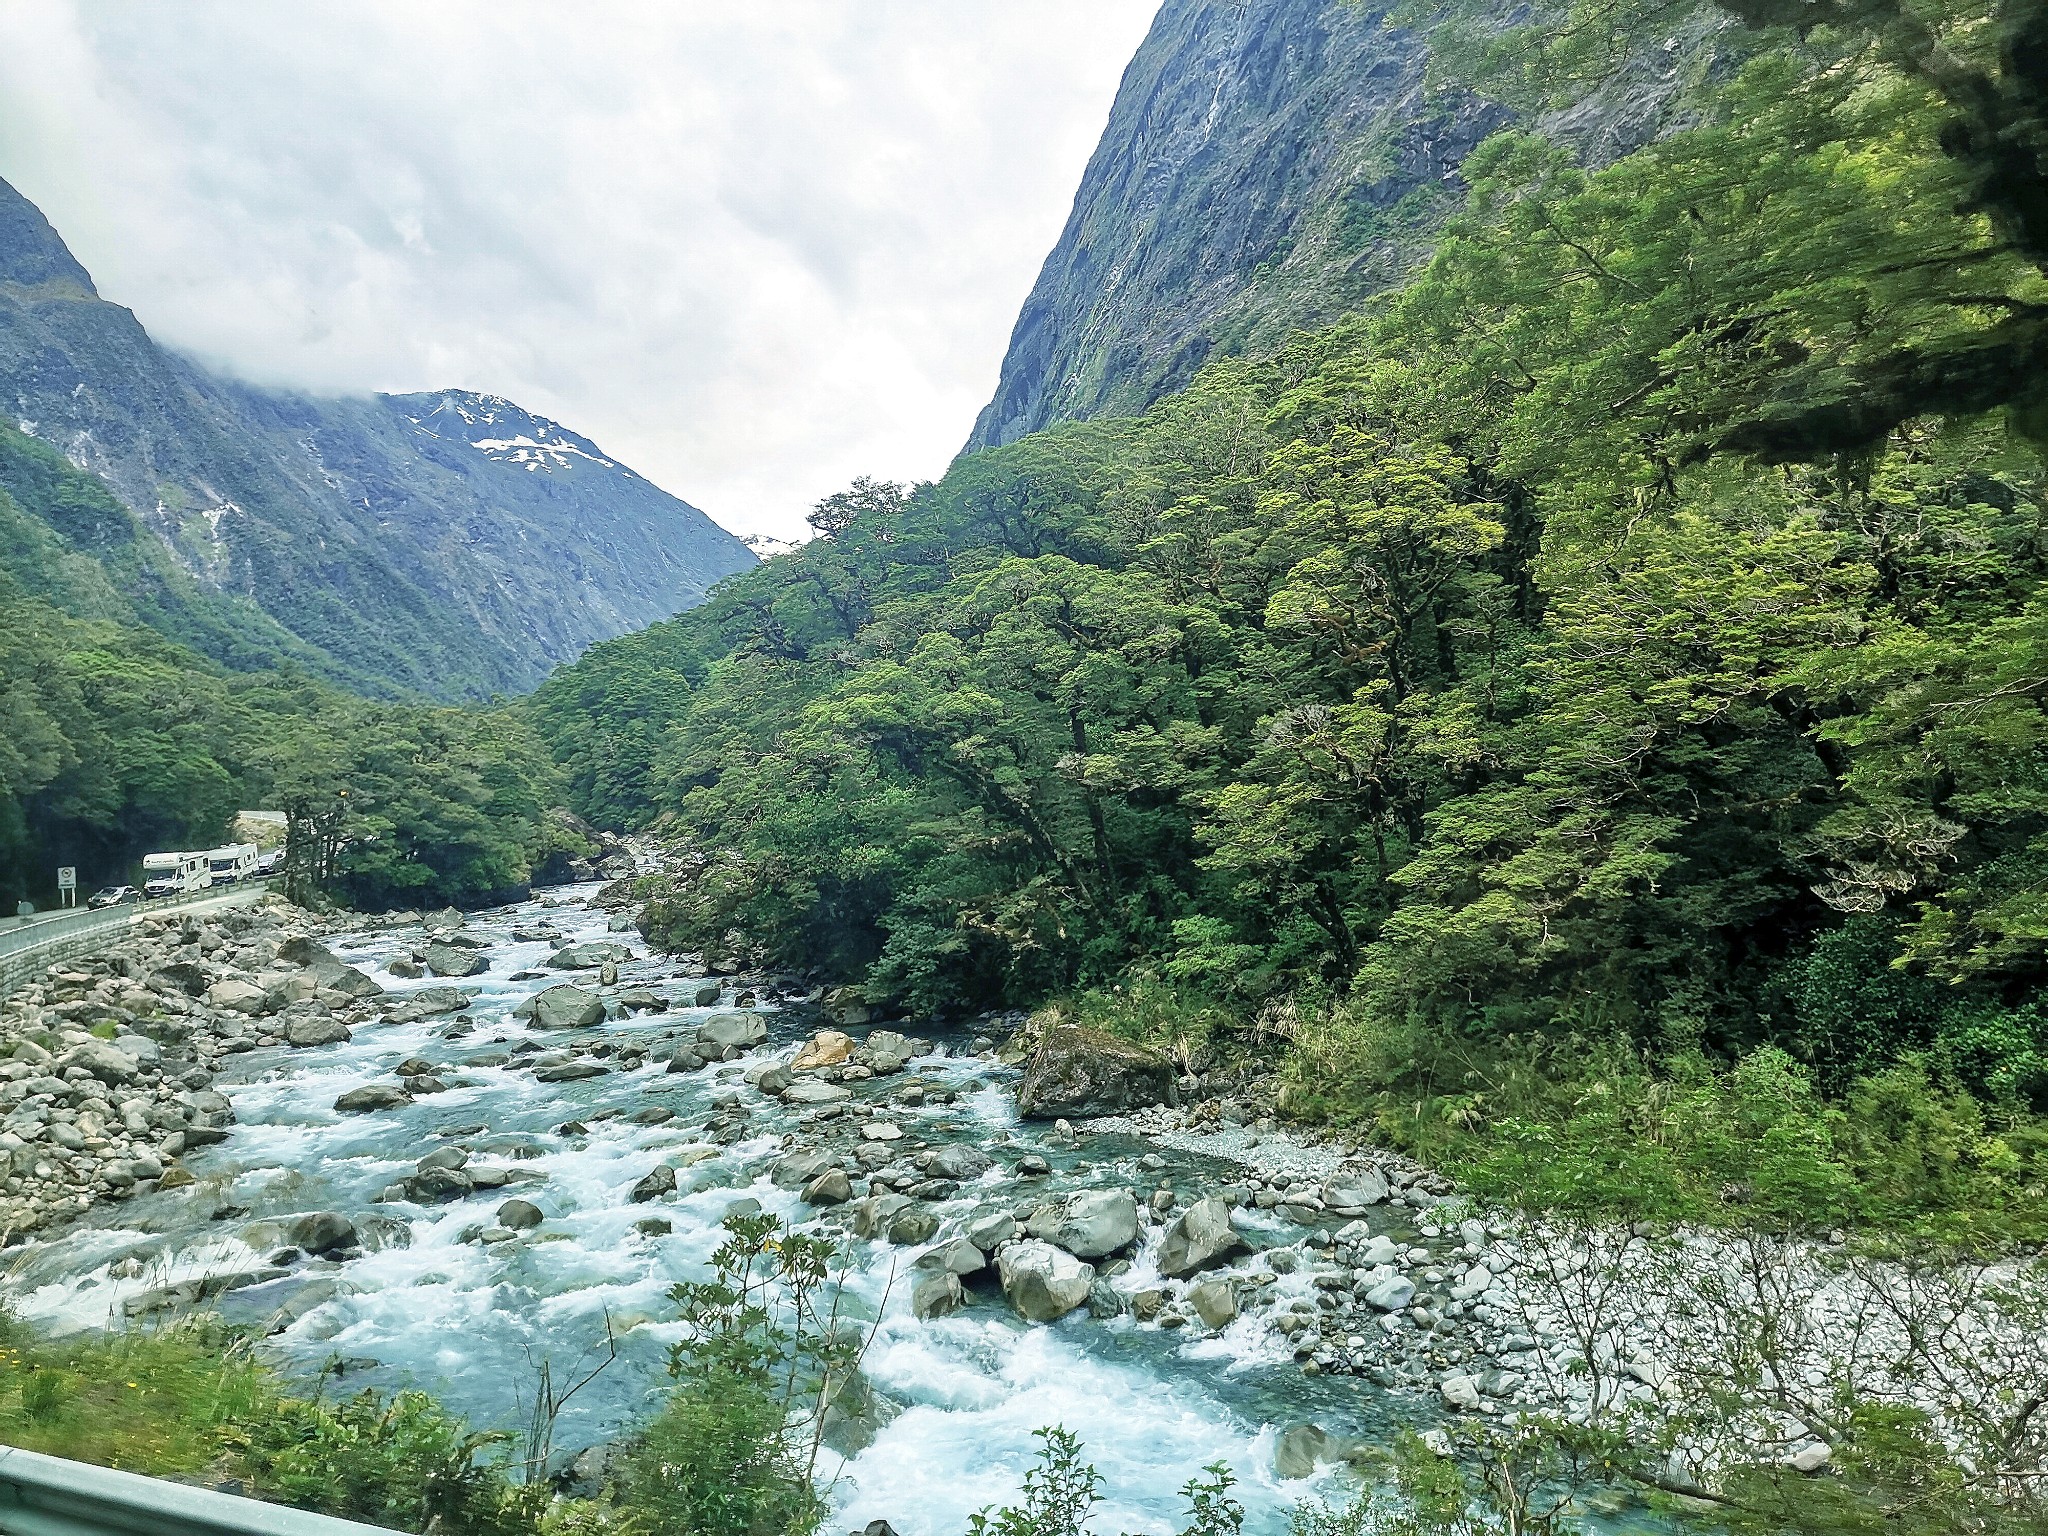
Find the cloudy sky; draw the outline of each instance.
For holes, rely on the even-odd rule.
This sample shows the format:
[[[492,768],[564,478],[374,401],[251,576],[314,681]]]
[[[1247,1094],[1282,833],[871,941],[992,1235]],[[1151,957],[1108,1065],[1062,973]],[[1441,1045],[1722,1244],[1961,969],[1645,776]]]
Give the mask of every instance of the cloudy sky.
[[[579,431],[741,533],[796,534],[808,505],[862,473],[910,480],[941,472],[989,395],[1015,313],[1061,225],[1122,73],[1159,0],[436,0],[310,0],[300,4],[0,0],[0,173],[45,210],[109,298],[133,308],[159,339],[245,377],[330,392],[463,387],[506,395]]]

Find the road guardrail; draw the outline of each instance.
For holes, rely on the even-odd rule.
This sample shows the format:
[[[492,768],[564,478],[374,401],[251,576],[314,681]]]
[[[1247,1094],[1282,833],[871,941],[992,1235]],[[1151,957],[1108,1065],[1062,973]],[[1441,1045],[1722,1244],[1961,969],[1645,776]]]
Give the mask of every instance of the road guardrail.
[[[23,983],[30,971],[51,960],[87,952],[128,931],[143,916],[205,906],[236,905],[257,899],[273,885],[267,877],[234,884],[108,908],[38,915],[25,919],[0,921],[0,998]]]
[[[390,1536],[382,1528],[15,1448],[0,1448],[0,1532],[7,1536]]]

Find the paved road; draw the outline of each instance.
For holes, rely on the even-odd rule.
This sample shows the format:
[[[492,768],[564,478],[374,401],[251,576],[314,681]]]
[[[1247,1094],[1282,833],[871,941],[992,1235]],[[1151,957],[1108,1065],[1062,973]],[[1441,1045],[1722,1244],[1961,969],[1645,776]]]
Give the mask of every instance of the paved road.
[[[50,959],[87,952],[119,940],[142,915],[166,912],[201,912],[255,902],[270,888],[270,881],[245,881],[234,886],[95,911],[87,909],[39,915],[29,919],[0,922],[0,997],[23,983],[28,974]]]

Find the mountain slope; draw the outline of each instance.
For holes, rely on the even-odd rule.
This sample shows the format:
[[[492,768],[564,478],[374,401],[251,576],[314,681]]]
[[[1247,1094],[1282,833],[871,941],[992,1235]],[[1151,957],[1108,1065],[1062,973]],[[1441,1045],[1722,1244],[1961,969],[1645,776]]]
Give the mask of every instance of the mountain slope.
[[[98,476],[196,587],[265,617],[338,681],[459,698],[522,690],[593,642],[668,617],[695,602],[718,578],[756,562],[740,540],[570,432],[502,400],[460,392],[335,399],[257,387],[218,377],[155,344],[132,312],[100,299],[88,275],[35,207],[0,180],[0,406],[24,431],[57,447],[73,464]],[[234,665],[234,658],[188,634],[178,636]]]
[[[1127,70],[1068,220],[1017,320],[994,397],[979,416],[968,449],[1002,444],[1059,421],[1136,412],[1185,383],[1212,354],[1269,352],[1295,330],[1323,325],[1398,282],[1427,250],[1436,227],[1463,194],[1455,172],[1469,150],[1511,120],[1507,110],[1467,93],[1425,91],[1426,41],[1386,20],[1388,7],[1341,0],[1167,0]],[[1627,68],[1589,100],[1546,124],[1595,163],[1610,161],[1658,131],[1682,62],[1659,55]]]

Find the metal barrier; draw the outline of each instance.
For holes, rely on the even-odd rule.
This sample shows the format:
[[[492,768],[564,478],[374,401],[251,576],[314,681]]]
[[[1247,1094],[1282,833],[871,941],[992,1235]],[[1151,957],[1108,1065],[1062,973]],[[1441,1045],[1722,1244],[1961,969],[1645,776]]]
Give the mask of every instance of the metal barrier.
[[[254,901],[272,886],[270,878],[244,881],[222,889],[208,889],[110,908],[43,915],[13,922],[0,922],[0,999],[19,987],[33,971],[53,960],[91,951],[125,934],[142,916],[188,909],[238,905]]]
[[[0,1448],[0,1532],[8,1536],[370,1536],[381,1528],[13,1448]]]

